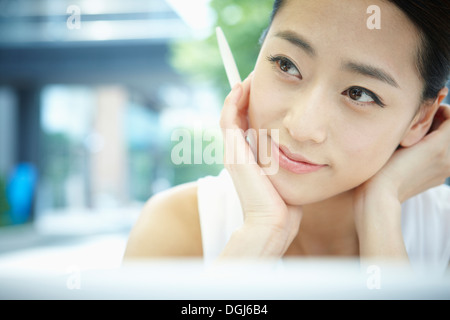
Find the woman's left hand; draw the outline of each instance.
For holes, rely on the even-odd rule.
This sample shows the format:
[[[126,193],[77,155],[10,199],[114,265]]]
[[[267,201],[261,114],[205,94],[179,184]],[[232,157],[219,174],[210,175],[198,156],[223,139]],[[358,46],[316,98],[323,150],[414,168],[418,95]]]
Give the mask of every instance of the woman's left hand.
[[[386,165],[382,169],[369,183],[373,183],[377,184],[382,183],[387,183],[394,187],[397,192],[398,199],[401,203],[409,198],[414,196],[431,188],[445,183],[446,178],[450,176],[450,106],[446,105],[441,105],[436,114],[430,132],[420,141],[416,144],[410,147],[397,150]]]
[[[411,147],[398,149],[386,164],[378,173],[355,190],[354,205],[356,226],[360,236],[361,252],[368,255],[396,256],[405,254],[401,232],[401,203],[410,198],[433,187],[443,184],[446,178],[450,176],[450,105],[441,105],[435,115],[433,124],[428,134],[421,140]]]

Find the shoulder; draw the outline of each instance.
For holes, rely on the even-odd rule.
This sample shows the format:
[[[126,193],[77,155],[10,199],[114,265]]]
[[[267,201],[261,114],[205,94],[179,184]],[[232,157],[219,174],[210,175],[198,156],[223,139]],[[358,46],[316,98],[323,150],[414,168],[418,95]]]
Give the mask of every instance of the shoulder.
[[[201,234],[198,211],[197,196],[197,183],[193,182],[174,187],[166,191],[157,194],[148,200],[143,209],[141,214],[131,232],[129,238],[124,258],[145,257],[197,256],[202,256]]]

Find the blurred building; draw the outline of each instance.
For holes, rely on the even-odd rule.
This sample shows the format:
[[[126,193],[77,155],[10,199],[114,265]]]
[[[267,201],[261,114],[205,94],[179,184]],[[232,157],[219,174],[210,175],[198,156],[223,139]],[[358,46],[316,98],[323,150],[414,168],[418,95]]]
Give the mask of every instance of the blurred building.
[[[0,177],[7,189],[16,182],[23,203],[32,194],[31,212],[72,208],[104,208],[121,206],[137,201],[145,201],[151,194],[172,184],[171,169],[166,156],[170,134],[160,124],[161,111],[178,99],[167,99],[167,93],[181,92],[180,97],[191,96],[181,77],[169,64],[169,47],[172,40],[193,36],[190,22],[179,8],[183,2],[160,0],[10,0],[0,0]],[[10,196],[9,210],[15,211],[15,205]],[[21,165],[30,170],[17,172],[17,168]]]

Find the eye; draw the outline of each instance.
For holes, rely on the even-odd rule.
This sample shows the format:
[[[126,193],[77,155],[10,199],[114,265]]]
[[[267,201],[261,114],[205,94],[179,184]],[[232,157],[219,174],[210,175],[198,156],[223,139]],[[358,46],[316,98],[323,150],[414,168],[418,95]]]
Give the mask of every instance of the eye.
[[[276,64],[279,70],[283,71],[282,72],[292,76],[294,76],[300,79],[302,79],[302,77],[298,69],[292,61],[287,58],[282,56],[278,56],[274,57],[275,56],[270,56],[266,59],[272,63]]]
[[[384,108],[384,104],[378,96],[372,92],[366,89],[359,87],[352,87],[342,92],[342,94],[347,96],[352,100],[358,103],[358,105],[374,104],[374,103]]]
[[[374,101],[369,94],[366,93],[363,89],[354,87],[356,88],[353,88],[349,89],[348,94],[349,97],[354,100],[361,102],[374,102]]]

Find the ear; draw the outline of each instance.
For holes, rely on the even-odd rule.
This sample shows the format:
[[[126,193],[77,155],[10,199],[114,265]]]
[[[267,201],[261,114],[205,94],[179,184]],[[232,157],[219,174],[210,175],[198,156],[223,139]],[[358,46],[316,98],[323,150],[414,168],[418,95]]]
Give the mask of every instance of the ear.
[[[434,117],[440,105],[447,95],[449,90],[445,87],[439,91],[437,98],[434,101],[430,102],[425,105],[421,106],[421,110],[417,114],[411,123],[411,125],[400,143],[401,147],[409,147],[415,144],[421,140],[428,132],[433,122]]]

